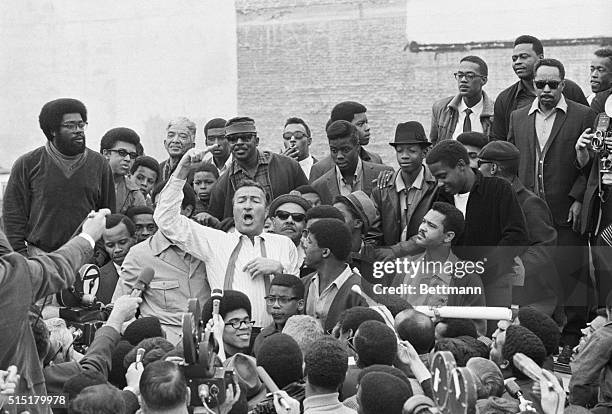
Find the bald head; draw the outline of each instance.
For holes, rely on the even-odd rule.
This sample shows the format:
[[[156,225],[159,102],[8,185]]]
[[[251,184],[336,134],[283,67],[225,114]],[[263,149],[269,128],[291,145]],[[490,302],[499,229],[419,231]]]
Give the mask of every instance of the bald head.
[[[430,351],[434,344],[434,338],[435,334],[434,325],[430,317],[413,309],[406,309],[398,314],[395,319],[395,328],[400,339],[410,342],[414,347],[418,354],[424,354]]]

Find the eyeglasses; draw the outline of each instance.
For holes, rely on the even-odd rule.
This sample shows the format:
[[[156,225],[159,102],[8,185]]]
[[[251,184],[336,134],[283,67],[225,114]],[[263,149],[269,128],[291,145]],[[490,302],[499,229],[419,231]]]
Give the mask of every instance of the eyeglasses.
[[[81,121],[79,122],[69,122],[60,124],[61,127],[68,129],[72,131],[76,131],[77,129],[86,130],[89,123]]]
[[[347,344],[350,349],[354,352],[357,353],[356,346],[355,348],[354,342],[355,336],[354,336],[347,339]]]
[[[272,306],[278,301],[278,303],[282,306],[288,305],[290,301],[297,300],[300,298],[296,297],[274,296],[267,296],[263,299],[265,299],[267,305]]]
[[[551,89],[557,89],[559,86],[561,82],[556,80],[537,80],[539,81],[534,81],[534,84],[537,89],[544,89],[547,84]]]
[[[453,74],[456,80],[460,80],[464,78],[468,81],[473,81],[476,77],[483,78],[486,76],[479,75],[471,72],[465,73],[461,72],[457,72]]]
[[[129,155],[131,159],[136,159],[138,156],[139,155],[135,152],[130,152],[124,149],[108,149],[107,151],[111,152],[115,152],[122,158],[124,158]]]
[[[227,136],[226,137],[229,143],[236,143],[239,139],[243,141],[244,142],[251,142],[252,139],[256,137],[256,134],[236,134]]]
[[[293,135],[296,139],[301,139],[308,136],[306,134],[300,131],[296,131],[294,132],[287,132],[283,134],[283,138],[287,140],[291,139]]]
[[[286,220],[291,216],[294,222],[299,223],[303,222],[305,219],[305,214],[299,213],[289,213],[281,210],[277,210],[275,214],[275,217],[279,218],[281,220]]]
[[[255,323],[255,321],[245,320],[233,320],[224,324],[226,325],[224,326],[231,326],[236,330],[240,329],[243,325],[243,323],[246,328],[251,328]]]
[[[481,167],[482,165],[492,163],[492,161],[483,160],[479,159],[477,162],[478,167]]]

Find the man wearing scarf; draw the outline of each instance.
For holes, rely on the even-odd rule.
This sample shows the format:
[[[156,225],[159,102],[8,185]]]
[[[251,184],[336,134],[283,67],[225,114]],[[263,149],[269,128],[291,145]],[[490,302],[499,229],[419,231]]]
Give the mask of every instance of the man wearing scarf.
[[[25,255],[35,255],[56,250],[70,239],[81,223],[82,218],[92,211],[107,208],[114,212],[115,208],[115,193],[111,168],[104,157],[86,147],[85,130],[87,126],[87,110],[83,103],[74,99],[63,98],[46,103],[43,107],[39,116],[39,124],[48,141],[45,145],[23,155],[14,163],[4,196],[4,219],[6,234],[13,249]]]

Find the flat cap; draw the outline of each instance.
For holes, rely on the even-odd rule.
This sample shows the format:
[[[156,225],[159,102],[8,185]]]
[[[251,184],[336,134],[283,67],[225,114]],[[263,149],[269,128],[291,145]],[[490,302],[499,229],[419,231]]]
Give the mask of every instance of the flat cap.
[[[484,146],[478,154],[478,158],[485,160],[496,161],[516,160],[520,158],[520,152],[516,146],[509,142],[505,141],[493,141]]]
[[[305,211],[305,212],[309,210],[312,206],[308,200],[299,195],[287,194],[283,194],[274,199],[270,204],[269,209],[269,213],[270,217],[273,217],[279,207],[284,204],[289,203],[293,203],[298,205],[302,207]]]

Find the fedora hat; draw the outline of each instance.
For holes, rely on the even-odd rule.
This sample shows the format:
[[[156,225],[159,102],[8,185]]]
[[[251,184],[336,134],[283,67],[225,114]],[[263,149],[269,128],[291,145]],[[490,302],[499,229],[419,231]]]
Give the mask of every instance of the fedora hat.
[[[407,122],[398,124],[396,128],[395,137],[395,141],[390,143],[390,145],[393,146],[405,144],[420,144],[426,146],[432,145],[427,139],[423,126],[419,122],[413,121],[409,121]]]

